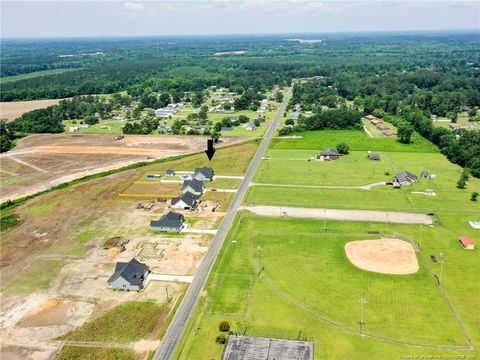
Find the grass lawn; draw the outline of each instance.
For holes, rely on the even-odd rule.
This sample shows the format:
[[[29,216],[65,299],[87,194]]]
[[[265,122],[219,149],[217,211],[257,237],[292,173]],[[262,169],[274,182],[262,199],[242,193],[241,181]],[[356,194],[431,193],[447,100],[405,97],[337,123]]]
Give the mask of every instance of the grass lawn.
[[[124,120],[101,120],[100,122],[87,128],[82,128],[73,133],[88,134],[123,134],[122,127],[127,122]],[[78,125],[79,121],[77,119],[77,124],[74,124],[72,120],[70,120],[65,122],[65,132],[70,134],[69,129],[72,126]]]
[[[28,294],[34,291],[38,291],[47,290],[52,284],[61,269],[67,262],[60,260],[48,260],[38,259],[34,261],[25,269],[12,281],[6,287],[1,290],[15,294]]]
[[[124,303],[109,311],[101,315],[97,318],[84,324],[83,326],[61,337],[59,339],[93,341],[112,341],[126,343],[140,340],[149,336],[156,327],[158,322],[161,318],[165,309],[165,305],[158,304],[154,301],[138,302],[136,301]]]
[[[70,360],[74,359],[91,360],[116,360],[120,359],[125,360],[134,360],[138,359],[137,353],[133,350],[128,349],[118,349],[96,348],[87,348],[72,346],[64,346],[56,356],[55,359],[60,360]]]
[[[384,226],[369,223],[327,222],[320,221],[292,219],[274,219],[243,213],[237,217],[234,227],[226,241],[207,283],[206,292],[193,316],[175,359],[220,359],[222,347],[214,343],[220,321],[227,320],[232,326],[232,331],[257,336],[296,338],[299,334],[315,341],[315,359],[394,359],[404,355],[463,355],[476,354],[468,351],[421,349],[399,344],[393,344],[361,336],[357,333],[360,316],[359,298],[364,297],[368,300],[365,310],[366,332],[397,340],[428,344],[466,345],[466,341],[427,268],[438,274],[439,266],[430,262],[428,255],[446,247],[451,257],[449,269],[456,268],[451,272],[443,272],[444,286],[474,342],[479,338],[478,315],[474,315],[475,301],[480,285],[475,280],[474,269],[478,269],[478,254],[468,253],[461,249],[451,235],[447,237],[444,228],[401,225],[392,225],[388,231],[400,237],[420,243],[424,256],[417,254],[421,269],[416,274],[399,276],[378,274],[361,270],[353,266],[345,256],[343,249],[345,242],[380,237],[367,233],[373,230],[382,231]],[[262,277],[257,277],[257,248],[259,265],[264,268]],[[462,269],[473,266],[472,271],[462,275]],[[353,330],[339,329],[328,321]],[[230,242],[237,239],[237,246]],[[250,285],[245,279],[253,279]]]
[[[346,142],[350,147],[350,151],[369,151],[410,152],[438,152],[438,148],[430,142],[416,133],[413,135],[411,144],[402,144],[393,138],[371,138],[362,130],[323,130],[321,131],[311,131],[295,134],[304,137],[297,139],[273,139],[272,144],[272,148],[277,149],[309,149],[318,150],[326,148],[335,148],[339,142]]]

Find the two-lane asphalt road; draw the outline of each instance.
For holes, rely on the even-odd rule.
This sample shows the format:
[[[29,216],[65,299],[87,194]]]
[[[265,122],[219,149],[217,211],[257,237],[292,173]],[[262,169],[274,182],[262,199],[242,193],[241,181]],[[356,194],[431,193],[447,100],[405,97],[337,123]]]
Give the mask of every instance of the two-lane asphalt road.
[[[274,120],[267,131],[261,144],[255,155],[247,172],[235,196],[233,201],[224,218],[197,272],[184,297],[182,302],[178,308],[174,317],[163,338],[157,351],[154,356],[154,360],[170,360],[183,333],[186,325],[203,288],[215,260],[232,225],[235,215],[242,201],[250,183],[262,159],[280,121],[285,111],[287,103],[291,95],[291,88],[289,88],[281,105],[278,110]]]

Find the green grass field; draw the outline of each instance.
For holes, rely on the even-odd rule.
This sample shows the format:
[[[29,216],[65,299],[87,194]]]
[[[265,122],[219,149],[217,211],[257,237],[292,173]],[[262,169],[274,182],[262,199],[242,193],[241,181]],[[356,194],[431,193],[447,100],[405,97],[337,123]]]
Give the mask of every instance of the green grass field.
[[[0,78],[0,84],[5,84],[21,80],[29,79],[51,75],[60,74],[72,71],[80,70],[80,68],[73,68],[69,69],[58,69],[48,70],[38,71],[30,73],[22,74]]]
[[[73,133],[88,134],[122,134],[122,127],[127,122],[124,120],[101,120],[100,122],[87,128],[82,128]],[[71,119],[70,121],[66,121],[65,126],[65,132],[69,134],[69,128],[72,126],[78,125],[79,120],[75,125]]]
[[[395,138],[371,138],[361,130],[323,130],[321,131],[312,131],[295,134],[304,137],[297,139],[274,139],[272,142],[272,148],[277,149],[307,149],[318,150],[326,148],[335,148],[338,143],[343,141],[348,143],[351,151],[369,151],[410,152],[438,152],[438,148],[430,142],[416,133],[412,136],[412,143],[407,145],[399,143]]]
[[[363,297],[368,300],[365,310],[366,333],[396,341],[435,345],[465,346],[467,342],[427,268],[438,274],[439,264],[430,263],[428,255],[446,246],[452,259],[449,268],[459,268],[442,274],[444,286],[449,297],[454,292],[464,297],[461,302],[455,295],[450,298],[474,341],[479,338],[478,315],[472,317],[479,288],[475,273],[462,274],[462,270],[475,264],[478,255],[462,250],[452,235],[446,236],[444,229],[418,226],[394,225],[387,231],[403,239],[419,242],[424,254],[416,253],[421,269],[413,275],[384,275],[361,270],[353,266],[345,256],[343,246],[347,241],[378,238],[382,235],[368,234],[369,230],[383,232],[383,226],[379,224],[268,218],[242,213],[237,219],[217,261],[207,284],[207,293],[197,308],[175,359],[220,359],[222,347],[214,343],[218,324],[222,320],[230,321],[233,331],[252,335],[295,339],[299,334],[315,341],[315,359],[394,359],[404,355],[433,354],[462,355],[477,354],[470,351],[422,348],[420,352],[416,347],[363,337],[359,333],[360,307],[358,300]],[[263,267],[262,276],[257,277],[257,269]],[[236,246],[231,243],[232,239],[238,240]]]
[[[142,302],[136,301],[134,302],[126,302],[88,322],[79,328],[61,337],[61,339],[72,340],[97,341],[113,341],[123,343],[133,342],[149,336],[157,325],[164,312],[165,305],[158,304],[154,301],[150,301]]]

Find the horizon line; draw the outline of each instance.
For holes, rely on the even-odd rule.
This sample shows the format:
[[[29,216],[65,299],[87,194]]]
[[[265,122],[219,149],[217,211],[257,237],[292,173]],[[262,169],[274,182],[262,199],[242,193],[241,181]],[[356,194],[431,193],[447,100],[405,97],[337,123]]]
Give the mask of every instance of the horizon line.
[[[244,33],[210,33],[200,34],[196,33],[174,34],[155,34],[121,35],[83,35],[61,36],[0,36],[0,40],[37,40],[60,39],[97,39],[120,38],[139,38],[182,37],[198,37],[243,36],[270,36],[293,35],[297,34],[302,35],[342,34],[346,34],[393,33],[408,33],[449,32],[480,32],[480,28],[459,28],[451,29],[434,28],[430,29],[408,29],[386,30],[370,30],[348,31],[336,31],[294,32],[280,32],[264,33],[260,32]]]

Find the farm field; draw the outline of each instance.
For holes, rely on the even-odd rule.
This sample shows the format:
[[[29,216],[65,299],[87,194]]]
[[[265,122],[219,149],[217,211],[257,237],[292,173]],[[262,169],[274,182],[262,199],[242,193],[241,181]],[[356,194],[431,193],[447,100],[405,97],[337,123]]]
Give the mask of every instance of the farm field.
[[[315,341],[315,359],[389,359],[416,354],[429,355],[467,356],[479,353],[468,349],[468,342],[440,292],[430,271],[439,274],[440,264],[431,262],[429,255],[445,250],[451,260],[448,272],[443,273],[442,282],[448,298],[458,312],[468,334],[475,343],[480,337],[477,326],[479,315],[471,316],[474,311],[475,295],[480,289],[474,273],[466,270],[478,268],[476,253],[463,250],[452,233],[442,227],[428,227],[416,225],[391,225],[387,232],[392,236],[418,244],[423,251],[415,253],[420,266],[417,273],[409,275],[386,275],[357,269],[345,256],[344,246],[348,241],[378,239],[385,229],[381,224],[268,218],[243,212],[237,215],[236,224],[225,243],[207,284],[205,296],[201,299],[174,359],[220,359],[222,347],[214,343],[220,321],[230,321],[232,331],[248,335],[284,338],[307,338]],[[368,302],[365,306],[365,338],[360,335],[358,323],[360,319],[359,298],[366,298]],[[417,348],[404,343],[457,346],[458,349]],[[230,243],[235,238],[236,245]]]
[[[20,140],[17,147],[1,155],[2,167],[0,174],[0,182],[2,189],[1,202],[34,194],[60,184],[100,172],[112,170],[140,162],[147,162],[165,158],[203,151],[206,146],[206,137],[200,136],[152,136],[130,135],[121,140],[115,140],[114,135],[48,134],[42,135],[33,135]],[[224,138],[217,147],[227,146],[244,142],[248,138],[230,137]]]
[[[61,348],[64,340],[81,341],[95,333],[97,341],[105,342],[105,348],[93,349],[66,345],[58,357],[68,359],[85,353],[86,358],[111,358],[117,356],[133,359],[145,355],[157,346],[165,325],[186,287],[183,283],[152,281],[141,293],[112,291],[107,288],[106,281],[113,271],[117,261],[128,261],[134,257],[146,263],[154,273],[172,275],[194,275],[212,239],[212,235],[201,233],[162,234],[150,231],[148,223],[169,211],[167,203],[155,202],[153,208],[146,210],[141,206],[150,203],[144,199],[118,196],[127,188],[147,174],[163,172],[167,169],[190,169],[211,164],[218,174],[228,169],[233,175],[242,175],[256,149],[256,142],[250,142],[218,150],[210,164],[205,154],[190,155],[163,163],[156,163],[79,183],[40,195],[12,209],[2,210],[2,214],[12,214],[18,218],[18,224],[2,233],[1,256],[1,291],[2,305],[0,317],[2,340],[9,348],[9,353],[33,354],[41,349]],[[211,192],[202,197],[203,212],[183,211],[190,228],[205,229],[217,229],[233,194]],[[145,305],[131,305],[135,311],[141,310],[150,322],[143,321],[135,322],[137,315],[125,315],[131,308],[119,312],[134,322],[118,333],[118,324],[113,327],[117,330],[112,332],[112,318],[118,320],[118,312],[108,315],[117,306],[136,303],[153,304],[149,311]],[[113,341],[123,343],[120,349],[107,349]],[[210,210],[216,201],[222,202],[215,213]],[[120,251],[115,244],[125,242],[125,251]],[[235,163],[239,152],[245,155]],[[17,339],[30,339],[20,344]],[[138,347],[132,346],[133,342],[139,342]],[[156,317],[149,316],[153,310]]]
[[[26,101],[4,102],[0,102],[0,119],[14,120],[19,117],[24,113],[34,110],[48,107],[54,105],[58,104],[62,99],[50,99],[46,100],[32,100]],[[3,83],[4,79],[3,77],[1,83]]]

